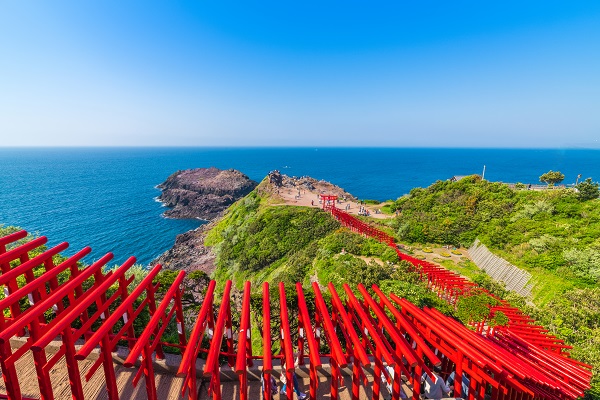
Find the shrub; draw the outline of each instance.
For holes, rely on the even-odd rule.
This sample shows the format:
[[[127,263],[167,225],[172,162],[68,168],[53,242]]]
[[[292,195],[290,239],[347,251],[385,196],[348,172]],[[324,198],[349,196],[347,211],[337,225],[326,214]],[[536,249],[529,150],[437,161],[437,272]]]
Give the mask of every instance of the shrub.
[[[363,203],[367,205],[377,205],[381,203],[380,201],[371,199],[368,199],[363,201]]]
[[[586,180],[580,183],[576,187],[578,191],[577,197],[581,201],[586,201],[596,199],[600,196],[599,182],[592,182],[591,178],[587,178]]]

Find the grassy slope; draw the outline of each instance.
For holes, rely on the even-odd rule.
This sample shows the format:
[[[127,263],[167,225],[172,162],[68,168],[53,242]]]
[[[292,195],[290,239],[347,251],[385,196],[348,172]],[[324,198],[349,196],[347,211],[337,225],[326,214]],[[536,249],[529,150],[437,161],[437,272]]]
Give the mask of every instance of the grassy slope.
[[[587,393],[586,398],[600,399],[600,276],[600,200],[579,201],[573,191],[563,190],[539,191],[513,190],[502,184],[482,181],[472,177],[455,183],[440,181],[425,189],[415,189],[407,196],[397,200],[396,206],[402,213],[392,224],[401,240],[411,243],[436,243],[469,246],[477,236],[490,250],[514,264],[532,273],[534,286],[533,300],[537,307],[529,308],[518,296],[506,295],[513,304],[523,308],[554,334],[573,346],[572,354],[575,358],[594,366],[593,388]],[[473,276],[481,284],[499,293],[504,292],[482,274]]]
[[[597,201],[580,202],[573,192],[565,190],[543,191],[515,191],[502,184],[468,178],[455,183],[440,181],[425,189],[418,188],[396,202],[398,208],[402,213],[395,226],[400,239],[413,243],[436,243],[469,246],[477,236],[490,250],[514,264],[531,272],[534,277],[534,303],[541,305],[548,303],[555,295],[577,288],[597,287],[600,271],[594,269],[594,257],[600,257],[600,211]]]
[[[255,288],[266,280],[273,285],[282,281],[289,287],[300,281],[306,288],[314,280],[324,285],[331,281],[342,292],[341,287],[345,282],[353,286],[363,283],[367,288],[376,283],[390,291],[393,286],[399,295],[404,295],[416,304],[426,304],[444,308],[444,304],[431,295],[416,280],[406,279],[403,285],[398,284],[400,269],[391,267],[387,262],[398,263],[398,257],[393,249],[372,239],[366,239],[343,228],[330,214],[318,209],[292,206],[273,205],[273,200],[264,189],[264,182],[253,192],[230,207],[222,219],[207,235],[205,244],[213,247],[217,255],[215,277],[221,285],[227,279],[232,279],[237,287],[241,288],[244,280],[250,280]],[[368,263],[360,257],[377,258]],[[400,267],[402,275],[407,272]]]

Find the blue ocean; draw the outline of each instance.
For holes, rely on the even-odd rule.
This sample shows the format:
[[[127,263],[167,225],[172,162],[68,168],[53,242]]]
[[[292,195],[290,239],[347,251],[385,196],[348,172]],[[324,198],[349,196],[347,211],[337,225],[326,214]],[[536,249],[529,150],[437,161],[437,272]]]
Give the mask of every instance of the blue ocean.
[[[395,199],[407,193],[414,187],[425,187],[438,180],[448,179],[454,175],[481,174],[485,166],[485,178],[492,181],[538,183],[538,177],[549,170],[559,170],[565,174],[565,184],[575,183],[578,174],[600,181],[600,150],[540,150],[372,148],[73,148],[0,148],[0,224],[19,226],[31,232],[48,237],[50,246],[66,240],[72,246],[63,254],[70,255],[89,244],[94,251],[85,261],[90,262],[112,250],[115,263],[120,263],[133,254],[145,266],[173,245],[176,235],[199,226],[203,221],[165,219],[161,215],[165,208],[155,200],[160,193],[156,186],[177,170],[213,166],[223,169],[236,168],[258,182],[270,171],[277,169],[291,176],[310,176],[337,184],[359,198],[380,200]]]

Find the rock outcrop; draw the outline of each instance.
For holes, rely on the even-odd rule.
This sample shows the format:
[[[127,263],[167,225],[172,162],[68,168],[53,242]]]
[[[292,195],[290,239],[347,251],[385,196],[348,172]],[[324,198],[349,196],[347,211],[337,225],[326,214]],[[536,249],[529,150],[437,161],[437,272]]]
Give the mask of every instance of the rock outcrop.
[[[212,227],[211,224],[205,224],[194,230],[178,235],[173,247],[154,260],[151,264],[162,264],[164,268],[174,270],[183,270],[188,273],[193,271],[200,270],[210,275],[215,270],[215,255],[211,248],[204,246],[205,233]]]
[[[211,220],[217,217],[234,202],[252,191],[258,183],[250,179],[244,174],[236,170],[222,170],[213,167],[178,171],[173,174],[163,183],[158,186],[163,193],[157,198],[171,209],[164,212],[164,216],[171,218],[186,219],[200,219]]]
[[[308,176],[297,177],[281,174],[277,169],[268,173],[269,183],[276,193],[280,190],[303,191],[308,191],[312,193],[337,195],[341,199],[345,199],[348,201],[358,201],[355,197],[338,186],[324,180],[318,180]]]

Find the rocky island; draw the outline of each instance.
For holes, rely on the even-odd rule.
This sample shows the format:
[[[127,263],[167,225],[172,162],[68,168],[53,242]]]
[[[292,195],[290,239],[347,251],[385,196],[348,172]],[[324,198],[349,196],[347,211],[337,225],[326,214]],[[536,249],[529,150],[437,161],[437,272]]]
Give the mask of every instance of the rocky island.
[[[223,211],[237,200],[251,192],[258,184],[239,171],[233,169],[223,170],[212,167],[178,171],[169,176],[166,181],[158,186],[163,193],[157,198],[170,209],[164,212],[164,217],[183,219],[198,219],[211,220],[220,215]]]
[[[253,181],[244,174],[236,170],[222,170],[212,167],[178,171],[169,176],[166,181],[158,186],[163,192],[158,199],[170,208],[163,214],[168,218],[192,218],[208,220],[213,220],[217,218],[232,204],[249,193],[257,186],[257,182]],[[160,263],[166,268],[174,270],[184,270],[188,272],[200,270],[210,274],[214,269],[215,255],[210,248],[204,246],[205,233],[213,226],[209,223],[177,236],[174,246],[155,260],[153,264]]]

